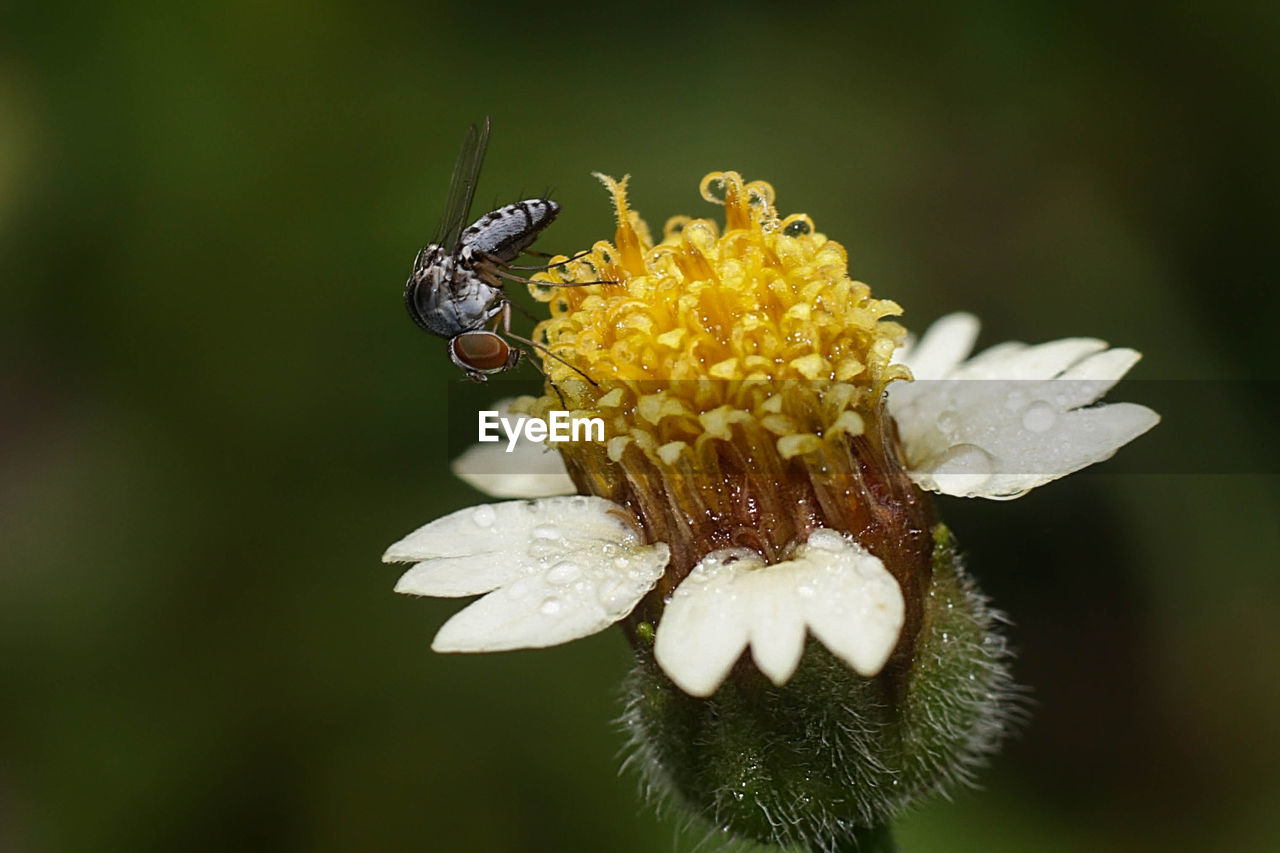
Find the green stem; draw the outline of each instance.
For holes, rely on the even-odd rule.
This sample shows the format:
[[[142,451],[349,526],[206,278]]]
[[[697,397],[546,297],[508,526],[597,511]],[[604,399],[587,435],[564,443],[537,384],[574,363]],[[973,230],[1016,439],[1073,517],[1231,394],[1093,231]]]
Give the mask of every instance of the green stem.
[[[898,848],[893,839],[891,829],[887,823],[871,829],[857,829],[853,837],[845,840],[836,849],[838,853],[897,853]]]

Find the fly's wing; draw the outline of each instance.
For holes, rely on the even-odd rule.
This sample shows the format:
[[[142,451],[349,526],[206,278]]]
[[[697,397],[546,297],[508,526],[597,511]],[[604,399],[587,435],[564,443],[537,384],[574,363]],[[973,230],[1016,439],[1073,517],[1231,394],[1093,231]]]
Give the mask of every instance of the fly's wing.
[[[456,254],[460,248],[461,234],[468,218],[489,137],[490,122],[487,116],[478,129],[473,123],[467,133],[453,173],[443,217],[433,242],[452,254]]]

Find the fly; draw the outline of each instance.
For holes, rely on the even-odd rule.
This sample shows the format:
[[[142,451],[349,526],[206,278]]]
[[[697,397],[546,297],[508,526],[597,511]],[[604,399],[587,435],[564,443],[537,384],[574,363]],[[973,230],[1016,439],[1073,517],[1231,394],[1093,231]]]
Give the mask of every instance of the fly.
[[[510,332],[511,302],[506,298],[502,280],[526,281],[511,272],[513,262],[559,214],[559,204],[547,198],[532,198],[506,205],[483,215],[465,229],[489,137],[490,124],[487,117],[480,127],[470,126],[453,172],[444,214],[434,240],[418,253],[403,295],[408,312],[418,327],[447,340],[450,359],[473,381],[485,381],[488,375],[513,369],[525,353],[507,342],[506,337],[559,358],[534,341]]]

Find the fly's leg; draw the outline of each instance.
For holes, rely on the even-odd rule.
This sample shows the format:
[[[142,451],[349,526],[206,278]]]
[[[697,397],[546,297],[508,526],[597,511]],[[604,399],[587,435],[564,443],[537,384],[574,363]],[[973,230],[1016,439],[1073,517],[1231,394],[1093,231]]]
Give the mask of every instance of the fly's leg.
[[[555,264],[551,264],[535,266],[504,264],[507,269],[520,270],[529,270],[538,271],[551,269],[580,259],[590,254],[592,250],[583,250],[577,254]],[[534,256],[549,259],[555,257],[554,255],[529,249],[525,249],[522,253]]]
[[[509,365],[509,369],[517,366],[521,358],[525,360],[539,372],[545,380],[555,391],[563,406],[567,409],[567,403],[561,391],[549,377],[538,362],[518,347],[512,347],[515,358]],[[510,332],[510,310],[513,304],[507,300],[503,300],[500,312],[495,316],[492,331],[496,333],[499,325],[503,326],[504,334],[517,340],[524,341],[524,339]],[[536,347],[536,343],[528,342]]]
[[[543,377],[546,382],[552,387],[564,408],[568,409],[567,402],[559,388],[551,381],[549,377],[540,365],[531,357],[518,348],[513,348],[513,351],[521,357],[537,370]]]
[[[506,301],[500,316],[503,328],[503,335],[533,348],[544,354],[557,360],[581,376],[592,385],[598,388],[598,384],[583,371],[552,351],[546,346],[531,339],[520,336],[512,332],[510,328],[511,303]]]
[[[503,279],[528,284],[529,280],[506,271],[511,269],[530,270],[543,270],[553,268],[559,264],[543,267],[525,267],[508,265],[493,256],[486,253],[477,253],[477,262],[474,268],[496,287],[503,286],[498,279]],[[596,280],[584,282],[559,283],[553,282],[537,282],[554,287],[573,287],[606,284],[615,285],[619,283],[611,280]],[[567,263],[583,256],[585,252],[560,263]]]

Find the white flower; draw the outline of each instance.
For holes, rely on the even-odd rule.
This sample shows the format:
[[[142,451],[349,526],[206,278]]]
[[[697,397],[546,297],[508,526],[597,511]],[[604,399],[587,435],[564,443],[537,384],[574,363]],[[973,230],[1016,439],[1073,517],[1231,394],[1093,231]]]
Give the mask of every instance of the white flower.
[[[428,524],[387,550],[385,562],[417,561],[396,586],[397,591],[429,596],[487,595],[448,620],[432,644],[437,651],[488,651],[553,645],[596,632],[625,617],[662,576],[669,557],[666,544],[645,545],[621,508],[596,497],[545,497],[553,489],[573,490],[557,455],[532,448],[534,468],[495,445],[479,445],[457,460],[454,471],[469,483],[503,497],[539,497],[463,510]],[[1032,346],[1015,342],[996,345],[965,361],[978,335],[977,319],[957,313],[937,321],[918,342],[909,342],[896,355],[916,379],[889,385],[887,407],[897,423],[909,475],[921,488],[949,495],[1008,499],[1106,458],[1160,421],[1149,408],[1127,403],[1091,406],[1137,362],[1139,353],[1084,337]],[[836,531],[818,529],[786,559],[767,566],[753,550],[731,549],[708,554],[673,592],[657,629],[654,656],[667,674],[690,695],[711,695],[748,646],[759,669],[776,684],[785,683],[796,670],[808,631],[863,676],[876,675],[892,652],[903,624],[903,596],[889,571],[861,545]],[[525,490],[509,476],[512,471],[526,475]]]

